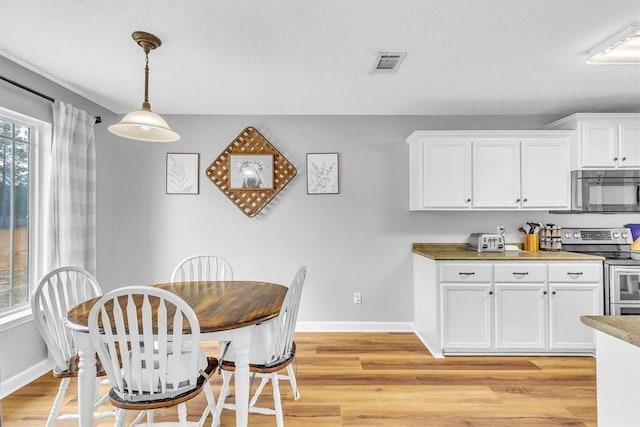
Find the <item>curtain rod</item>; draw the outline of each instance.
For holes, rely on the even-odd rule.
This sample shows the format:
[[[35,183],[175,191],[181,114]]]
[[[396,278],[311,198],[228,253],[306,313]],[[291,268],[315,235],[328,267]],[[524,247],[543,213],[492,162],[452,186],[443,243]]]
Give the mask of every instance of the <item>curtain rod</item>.
[[[47,100],[53,103],[55,99],[47,95],[35,90],[15,81],[0,75],[0,79],[17,87]],[[101,116],[95,116],[95,123],[98,124],[102,122]]]

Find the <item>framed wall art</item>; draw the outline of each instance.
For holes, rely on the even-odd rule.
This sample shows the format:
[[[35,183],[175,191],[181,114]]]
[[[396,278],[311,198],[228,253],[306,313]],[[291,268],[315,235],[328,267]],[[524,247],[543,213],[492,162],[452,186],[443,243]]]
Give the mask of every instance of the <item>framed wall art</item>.
[[[339,194],[339,157],[338,153],[307,153],[307,194],[313,195],[320,194]]]
[[[199,153],[166,153],[166,194],[199,194]]]
[[[230,189],[237,189],[254,190],[265,189],[273,189],[273,174],[274,154],[230,154],[229,158],[230,166]]]
[[[223,192],[230,201],[248,217],[253,218],[261,212],[295,176],[297,171],[294,165],[254,127],[249,126],[242,130],[238,136],[217,156],[205,171],[206,175],[219,190]]]

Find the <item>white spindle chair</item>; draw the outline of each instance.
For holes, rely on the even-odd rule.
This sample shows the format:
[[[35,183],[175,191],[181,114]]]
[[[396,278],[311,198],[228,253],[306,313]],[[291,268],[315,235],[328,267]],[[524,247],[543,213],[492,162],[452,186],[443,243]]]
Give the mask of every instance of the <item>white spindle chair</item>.
[[[257,326],[253,336],[250,352],[250,370],[254,376],[260,377],[261,381],[251,399],[249,405],[249,412],[275,415],[277,427],[283,427],[284,423],[279,386],[279,380],[288,380],[292,388],[294,399],[298,400],[300,396],[293,367],[291,363],[295,357],[296,344],[293,340],[299,305],[306,274],[306,267],[302,266],[297,272],[293,281],[288,290],[279,315],[274,321],[266,322]],[[229,391],[229,385],[235,367],[233,350],[231,349],[221,362],[223,381],[216,410],[214,423],[217,427],[220,422],[220,416],[223,408],[235,410],[235,404],[224,403]],[[265,386],[271,380],[273,390],[274,408],[257,407],[256,404]],[[279,375],[278,371],[287,368],[287,375]]]
[[[173,271],[171,277],[171,282],[184,281],[208,281],[233,280],[233,272],[230,262],[223,257],[217,255],[200,254],[190,256],[180,261]]]
[[[118,289],[108,293],[98,300],[90,312],[88,322],[91,340],[102,362],[112,386],[109,396],[112,404],[120,409],[117,413],[116,426],[123,426],[126,410],[142,411],[134,421],[135,425],[146,413],[147,425],[202,426],[208,414],[215,415],[215,401],[209,382],[209,376],[214,373],[218,365],[217,358],[207,357],[200,348],[200,328],[198,320],[192,308],[178,296],[166,290],[145,286],[133,286]],[[204,389],[208,404],[198,422],[187,422],[186,402],[199,394]],[[179,423],[153,424],[153,410],[178,405]]]
[[[75,267],[60,267],[50,272],[42,278],[35,290],[31,300],[31,305],[35,324],[47,345],[49,353],[54,361],[53,375],[61,379],[59,388],[47,420],[47,427],[54,426],[57,421],[79,420],[78,414],[59,414],[63,400],[72,377],[77,377],[79,360],[73,333],[63,325],[63,318],[70,309],[82,302],[101,295],[102,291],[96,279],[84,269]],[[98,408],[107,401],[109,395],[105,395],[96,402],[94,409],[94,418],[105,418],[115,416],[113,411],[97,412]],[[96,388],[101,384],[100,377],[105,377],[105,372],[98,363]]]

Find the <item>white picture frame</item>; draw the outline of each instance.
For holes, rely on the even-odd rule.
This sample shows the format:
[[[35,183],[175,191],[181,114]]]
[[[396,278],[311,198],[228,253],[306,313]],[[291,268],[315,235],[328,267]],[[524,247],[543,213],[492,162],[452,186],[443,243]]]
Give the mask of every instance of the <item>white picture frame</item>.
[[[170,195],[179,194],[199,194],[199,153],[166,153],[166,194]]]
[[[272,190],[274,187],[274,154],[229,154],[229,172],[230,176],[229,183],[230,189],[239,190]]]
[[[307,194],[311,195],[328,194],[339,194],[339,153],[307,153],[306,165],[307,173]]]

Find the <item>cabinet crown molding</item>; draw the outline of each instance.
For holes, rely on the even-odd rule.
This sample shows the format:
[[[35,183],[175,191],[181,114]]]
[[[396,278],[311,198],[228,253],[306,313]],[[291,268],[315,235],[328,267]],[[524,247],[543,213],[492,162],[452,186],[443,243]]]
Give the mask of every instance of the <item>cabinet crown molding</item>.
[[[572,130],[419,130],[414,132],[404,140],[409,144],[427,139],[474,140],[479,140],[490,139],[494,140],[499,139],[511,140],[516,139],[551,138],[555,137],[562,138],[572,137],[576,133]]]

